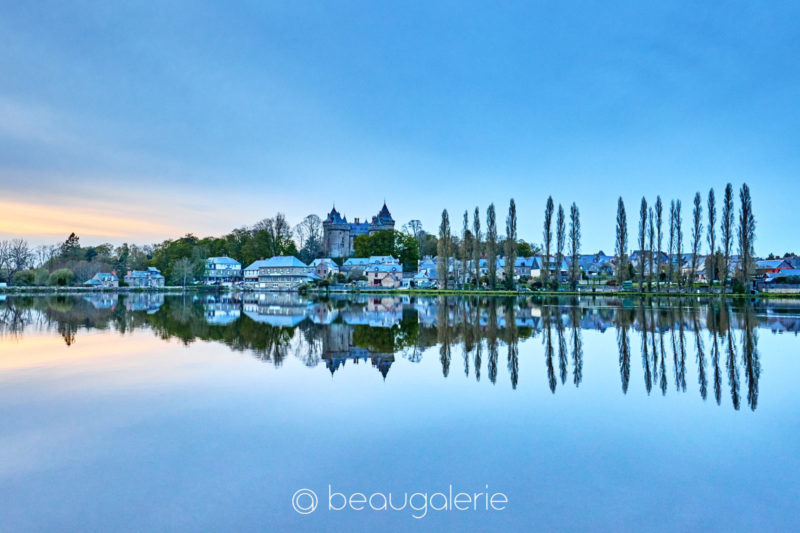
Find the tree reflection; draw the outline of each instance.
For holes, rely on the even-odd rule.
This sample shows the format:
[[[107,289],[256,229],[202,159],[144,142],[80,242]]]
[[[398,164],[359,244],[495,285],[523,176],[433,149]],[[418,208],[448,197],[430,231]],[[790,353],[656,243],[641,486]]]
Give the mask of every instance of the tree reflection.
[[[624,313],[618,313],[617,334],[617,339],[619,351],[619,366],[622,389],[623,393],[627,393],[630,379],[630,356],[629,327],[625,319]]]
[[[583,361],[583,350],[580,326],[580,319],[581,315],[580,308],[577,304],[571,307],[571,338],[573,366],[573,383],[577,388],[582,381]]]
[[[547,372],[548,384],[551,392],[555,393],[557,382],[555,375],[553,357],[553,351],[552,333],[550,307],[546,305],[542,308],[543,329],[544,335],[543,341],[545,345],[545,359]]]
[[[698,381],[701,398],[706,401],[707,393],[707,383],[705,363],[705,355],[704,346],[698,321],[697,313],[697,309],[692,309],[692,327],[695,339],[696,356],[696,360],[698,368]]]
[[[755,314],[751,306],[747,305],[744,312],[744,320],[742,336],[743,360],[743,365],[748,386],[748,392],[747,396],[748,404],[753,411],[756,409],[758,400],[758,392],[760,373],[760,361],[757,347],[758,339],[758,334],[755,328]]]
[[[429,348],[437,350],[443,376],[451,380],[461,376],[450,375],[453,345],[462,349],[464,377],[480,381],[484,360],[490,383],[496,384],[499,372],[507,371],[512,389],[517,389],[527,365],[520,358],[521,344],[541,333],[548,387],[552,393],[570,378],[577,388],[583,382],[584,362],[583,328],[596,334],[616,336],[621,387],[626,395],[631,386],[632,342],[640,341],[643,384],[648,396],[658,387],[665,396],[668,388],[668,353],[671,348],[676,392],[687,391],[687,349],[696,353],[698,391],[705,401],[711,387],[717,404],[721,403],[726,377],[734,409],[738,410],[743,395],[752,411],[757,408],[761,367],[758,347],[759,329],[800,331],[800,321],[774,303],[718,300],[647,299],[515,298],[456,298],[443,296],[419,298],[373,295],[309,297],[295,294],[231,293],[227,294],[96,293],[80,296],[9,297],[0,301],[0,337],[22,336],[29,330],[46,331],[61,338],[68,347],[77,343],[85,330],[108,329],[124,334],[144,327],[163,340],[175,340],[187,346],[199,340],[220,343],[280,368],[289,359],[312,369],[324,365],[332,374],[348,365],[369,362],[385,377],[400,352],[408,363],[418,363]],[[507,347],[507,364],[498,369],[500,341]],[[742,394],[742,376],[748,389]],[[694,338],[686,339],[688,327]]]

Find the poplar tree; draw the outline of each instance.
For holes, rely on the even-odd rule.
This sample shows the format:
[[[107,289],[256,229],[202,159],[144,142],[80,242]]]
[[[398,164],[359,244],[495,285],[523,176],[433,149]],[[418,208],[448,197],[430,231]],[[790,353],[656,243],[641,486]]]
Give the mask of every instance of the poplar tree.
[[[548,197],[546,204],[543,229],[543,235],[544,255],[541,268],[542,285],[546,288],[548,285],[550,270],[549,272],[550,255],[552,240],[552,219],[554,207],[552,197]]]
[[[652,292],[652,285],[654,269],[654,264],[656,259],[657,253],[655,249],[655,242],[654,213],[653,208],[650,206],[648,214],[648,227],[649,249],[650,255],[648,283],[648,290]]]
[[[698,191],[694,198],[692,235],[692,253],[689,286],[692,287],[694,283],[698,264],[698,255],[700,251],[702,236],[703,225],[702,224],[702,201],[700,193]]]
[[[754,246],[756,222],[753,213],[749,188],[745,182],[740,189],[740,202],[739,219],[738,238],[742,281],[746,285],[750,282],[755,270],[754,257]]]
[[[675,202],[673,199],[670,204],[669,223],[669,228],[670,232],[669,235],[668,264],[667,278],[668,288],[668,292],[671,291],[671,286],[674,280],[674,271],[675,229]]]
[[[476,205],[473,216],[473,257],[474,265],[475,285],[477,289],[480,285],[480,270],[481,248],[481,241],[482,235],[481,235],[480,212],[478,207]]]
[[[469,274],[468,263],[470,255],[471,236],[469,232],[469,217],[468,210],[465,210],[463,214],[461,257],[461,280],[462,286],[467,283],[468,276]]]
[[[506,223],[505,256],[505,262],[504,275],[505,285],[507,289],[513,289],[514,285],[514,269],[517,252],[516,248],[517,236],[517,217],[514,199],[512,198],[510,201]]]
[[[676,252],[678,259],[678,285],[679,289],[683,286],[682,265],[683,265],[682,238],[683,237],[682,228],[681,202],[678,198],[675,203],[675,230]]]
[[[716,259],[716,208],[715,193],[713,187],[708,192],[707,207],[708,215],[707,238],[709,249],[709,254],[706,261],[706,271],[710,290],[713,290],[713,282],[718,265]]]
[[[557,213],[556,226],[556,256],[555,260],[556,266],[556,286],[560,285],[561,277],[561,265],[564,260],[564,252],[566,240],[566,223],[564,210],[561,204],[559,204]]]
[[[657,195],[656,206],[656,223],[657,245],[657,254],[658,258],[656,264],[656,281],[658,289],[660,290],[661,266],[661,258],[663,239],[662,227],[663,219],[663,207],[661,198]]]
[[[619,285],[625,280],[627,263],[627,241],[628,235],[626,211],[622,197],[619,196],[616,223],[616,242],[615,249],[617,257],[617,270],[616,274]]]
[[[570,241],[569,249],[571,260],[569,275],[570,286],[573,291],[576,289],[580,274],[580,267],[579,263],[580,255],[580,242],[581,238],[580,215],[577,205],[573,203],[570,210],[569,243]]]
[[[450,247],[451,243],[451,232],[448,212],[445,208],[442,213],[441,222],[439,232],[439,239],[437,245],[437,251],[438,255],[437,262],[437,276],[439,280],[439,287],[446,289],[448,288],[449,260],[451,253]]]
[[[726,289],[730,265],[730,258],[733,245],[734,205],[733,192],[733,187],[729,182],[726,186],[723,198],[722,215],[720,233],[723,256],[722,274],[722,294]]]
[[[495,290],[496,286],[497,237],[495,205],[492,202],[487,210],[487,251],[488,273],[490,288]]]
[[[639,269],[639,291],[642,292],[643,290],[645,267],[645,250],[647,226],[648,207],[646,199],[642,197],[640,208],[640,217],[638,230],[639,258],[638,271]]]

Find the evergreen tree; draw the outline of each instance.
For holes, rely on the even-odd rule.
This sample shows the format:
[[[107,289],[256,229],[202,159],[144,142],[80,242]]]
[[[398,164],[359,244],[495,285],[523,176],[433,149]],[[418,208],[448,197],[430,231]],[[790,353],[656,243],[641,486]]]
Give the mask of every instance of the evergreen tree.
[[[670,204],[669,223],[669,237],[668,260],[667,276],[668,292],[671,291],[671,285],[674,281],[675,248],[675,202],[673,199]]]

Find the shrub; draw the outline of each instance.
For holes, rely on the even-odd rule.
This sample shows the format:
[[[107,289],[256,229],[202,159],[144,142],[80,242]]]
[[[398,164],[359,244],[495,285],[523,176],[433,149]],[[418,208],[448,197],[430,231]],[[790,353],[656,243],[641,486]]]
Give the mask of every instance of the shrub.
[[[12,285],[17,286],[30,286],[35,284],[36,279],[36,275],[35,271],[31,270],[23,270],[15,273],[11,278]]]
[[[69,269],[64,268],[53,271],[50,275],[49,278],[49,284],[55,286],[67,286],[72,284],[74,279],[74,273]]]
[[[739,279],[737,278],[733,280],[732,287],[732,292],[736,294],[743,294],[747,291],[746,290],[745,284]]]

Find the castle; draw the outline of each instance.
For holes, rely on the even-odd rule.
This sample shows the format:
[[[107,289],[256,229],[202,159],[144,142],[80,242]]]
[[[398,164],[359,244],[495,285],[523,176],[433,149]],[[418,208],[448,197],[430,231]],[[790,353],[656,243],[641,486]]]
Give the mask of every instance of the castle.
[[[346,217],[340,214],[334,206],[323,222],[323,248],[326,257],[350,257],[354,252],[354,240],[357,235],[372,235],[378,231],[394,229],[395,223],[384,201],[383,207],[376,216],[372,217],[371,222],[363,221],[356,217],[352,223],[347,221]]]

